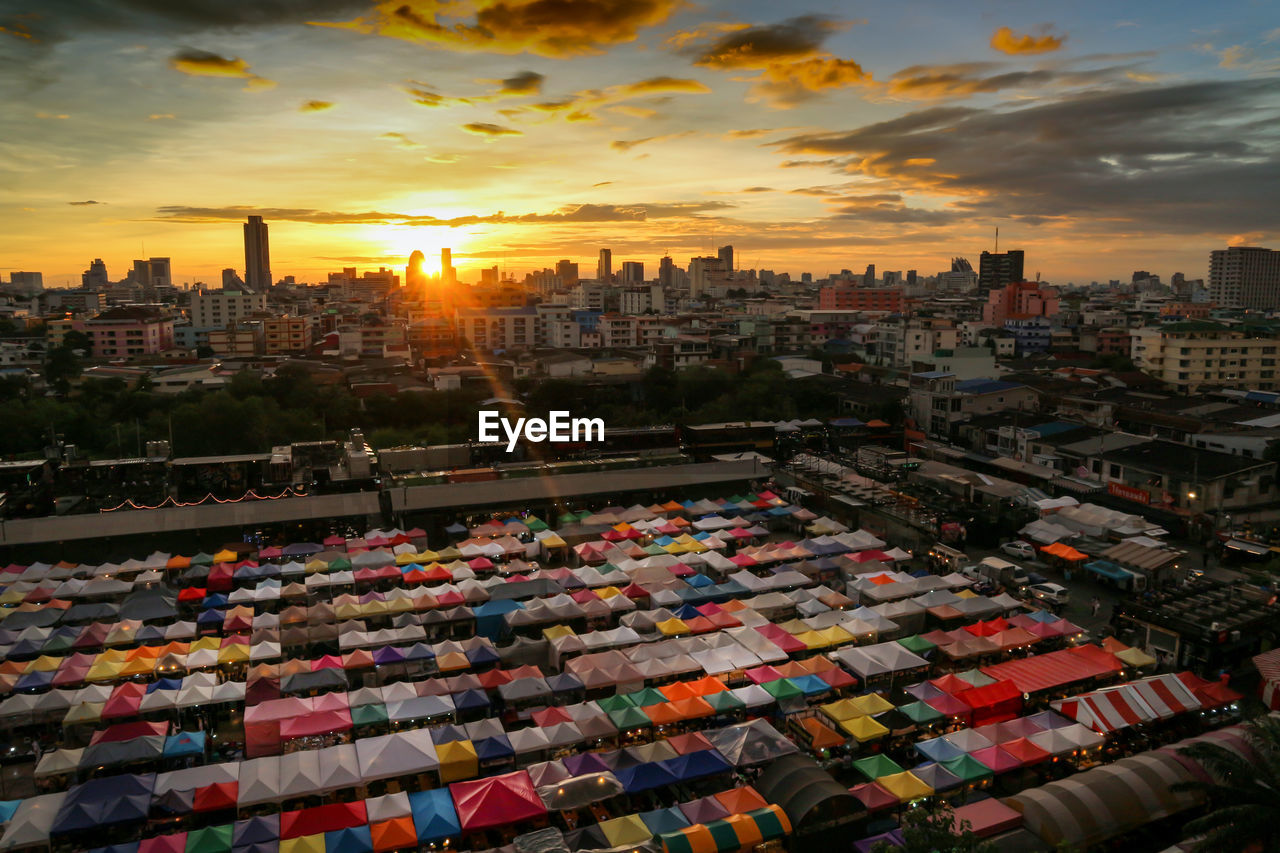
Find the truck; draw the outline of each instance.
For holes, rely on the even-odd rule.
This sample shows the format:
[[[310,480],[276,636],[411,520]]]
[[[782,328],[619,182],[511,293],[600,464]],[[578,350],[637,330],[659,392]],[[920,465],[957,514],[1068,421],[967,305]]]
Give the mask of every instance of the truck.
[[[969,557],[962,551],[939,542],[930,549],[928,556],[931,565],[936,573],[945,574],[960,570]]]
[[[984,579],[994,584],[1003,586],[1007,588],[1020,588],[1030,584],[1030,578],[1026,571],[1018,565],[996,557],[986,557],[976,564],[964,567],[961,571],[965,576],[975,580]]]

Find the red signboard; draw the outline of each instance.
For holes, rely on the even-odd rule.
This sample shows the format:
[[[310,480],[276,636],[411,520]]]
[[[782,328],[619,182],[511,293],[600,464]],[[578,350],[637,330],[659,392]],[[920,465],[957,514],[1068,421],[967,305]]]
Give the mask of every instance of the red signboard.
[[[1147,491],[1134,487],[1111,481],[1108,485],[1108,492],[1112,495],[1131,501],[1146,504],[1150,504],[1150,496]]]

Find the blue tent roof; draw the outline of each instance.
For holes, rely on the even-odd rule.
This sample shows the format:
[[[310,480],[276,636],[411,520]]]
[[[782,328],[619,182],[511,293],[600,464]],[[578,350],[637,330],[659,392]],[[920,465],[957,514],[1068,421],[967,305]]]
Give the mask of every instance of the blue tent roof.
[[[227,594],[223,593],[215,593],[207,595],[203,600],[202,607],[205,609],[225,607],[229,601]]]
[[[438,841],[460,832],[460,825],[449,789],[447,787],[409,793],[409,799],[412,816],[419,841],[424,843]]]
[[[52,824],[51,835],[59,835],[127,823],[140,823],[147,819],[150,807],[155,774],[126,775],[95,778],[75,786],[70,790]]]
[[[688,820],[678,808],[672,807],[643,812],[639,814],[640,819],[653,834],[657,835],[668,832],[674,832],[690,825]]]
[[[915,744],[917,752],[936,762],[946,761],[961,757],[967,753],[950,742],[941,738],[935,738],[928,740],[920,741]]]
[[[487,695],[482,691],[473,689],[469,689],[453,695],[454,704],[456,709],[461,711],[488,707],[492,703]]]
[[[182,687],[182,678],[162,678],[147,685],[145,692],[149,694],[157,690],[176,690]]]
[[[179,734],[167,736],[163,753],[165,757],[199,756],[204,754],[206,739],[206,732],[180,732]]]
[[[325,843],[326,853],[371,853],[372,849],[371,833],[368,824],[325,832]]]
[[[803,691],[806,696],[810,696],[819,695],[832,689],[831,685],[816,675],[810,674],[799,676],[793,676],[790,680]]]
[[[9,800],[7,801],[0,801],[0,823],[5,823],[10,820],[22,801],[20,800]]]
[[[1132,574],[1121,567],[1108,561],[1100,560],[1095,560],[1085,564],[1086,569],[1099,575],[1113,580],[1126,582],[1130,580]]]
[[[614,774],[622,784],[627,792],[631,793],[654,789],[673,784],[680,781],[663,762],[639,764],[633,767],[615,769]]]
[[[478,760],[483,761],[497,760],[513,756],[514,751],[506,735],[482,738],[473,742]]]
[[[714,586],[714,582],[710,578],[701,573],[697,573],[686,578],[686,582],[692,587],[705,589],[705,588]]]
[[[733,767],[716,749],[707,749],[684,754],[661,762],[680,782],[732,771]]]
[[[233,849],[258,843],[269,843],[279,838],[279,813],[263,816],[258,816],[238,821],[234,824],[233,835]]]

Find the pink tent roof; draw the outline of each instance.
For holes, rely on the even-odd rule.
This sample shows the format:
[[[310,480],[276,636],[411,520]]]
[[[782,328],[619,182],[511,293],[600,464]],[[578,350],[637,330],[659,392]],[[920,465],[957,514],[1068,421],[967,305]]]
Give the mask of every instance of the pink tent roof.
[[[998,746],[993,746],[973,751],[970,755],[997,774],[1006,772],[1019,768],[1023,763],[1020,759]]]

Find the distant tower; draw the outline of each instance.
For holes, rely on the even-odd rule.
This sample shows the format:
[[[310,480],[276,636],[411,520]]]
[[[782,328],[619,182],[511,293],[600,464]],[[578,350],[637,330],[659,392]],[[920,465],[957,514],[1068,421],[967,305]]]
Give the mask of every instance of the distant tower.
[[[718,256],[723,266],[725,272],[731,275],[735,272],[734,255],[734,247],[731,245],[727,245],[718,248]]]
[[[243,226],[245,255],[245,286],[250,292],[265,293],[270,289],[273,281],[270,266],[268,227],[261,216],[251,215]]]
[[[452,266],[451,253],[451,248],[441,248],[441,280],[443,284],[450,285],[455,284],[457,280],[456,275],[456,269]]]
[[[578,264],[567,259],[563,259],[557,262],[556,269],[556,275],[560,278],[562,287],[571,287],[577,285],[579,281],[579,268]]]
[[[104,262],[99,257],[92,262],[89,269],[82,274],[82,288],[96,290],[106,287],[109,283],[108,273]]]
[[[405,285],[414,290],[421,291],[427,285],[427,276],[425,270],[425,256],[421,251],[415,250],[410,254],[405,273]]]
[[[669,287],[673,286],[674,278],[674,264],[669,255],[665,255],[660,260],[658,283],[664,287]]]
[[[612,276],[612,257],[611,250],[606,248],[599,249],[599,255],[596,279],[600,282],[607,282],[611,280]]]

